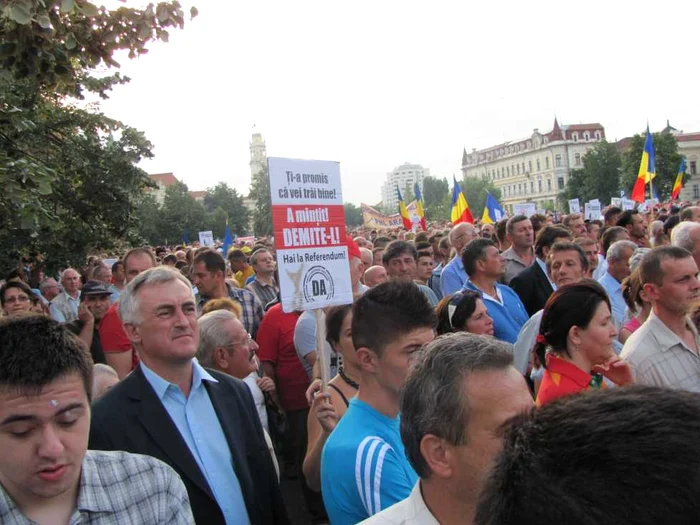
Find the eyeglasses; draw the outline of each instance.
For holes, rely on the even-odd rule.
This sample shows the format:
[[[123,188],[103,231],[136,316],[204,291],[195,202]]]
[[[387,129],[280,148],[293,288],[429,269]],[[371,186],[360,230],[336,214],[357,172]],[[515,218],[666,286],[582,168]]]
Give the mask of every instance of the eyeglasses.
[[[248,333],[246,339],[242,340],[244,341],[233,342],[226,345],[224,346],[233,346],[231,347],[240,346],[249,346],[253,343],[253,339],[251,335]]]
[[[16,303],[25,303],[29,301],[31,299],[25,295],[21,295],[19,296],[15,296],[5,299],[5,303],[13,304]]]

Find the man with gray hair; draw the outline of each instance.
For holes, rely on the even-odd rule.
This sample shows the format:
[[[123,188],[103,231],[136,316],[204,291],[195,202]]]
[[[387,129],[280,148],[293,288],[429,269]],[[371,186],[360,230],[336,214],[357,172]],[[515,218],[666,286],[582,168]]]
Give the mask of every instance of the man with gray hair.
[[[524,378],[513,366],[513,357],[508,345],[487,337],[461,332],[442,336],[428,344],[406,381],[400,404],[401,417],[400,430],[407,457],[420,478],[409,497],[363,522],[367,525],[458,523],[469,524],[473,521],[482,486],[489,473],[491,465],[501,446],[499,432],[502,425],[511,418],[532,409],[533,401]]]
[[[671,244],[685,249],[690,252],[699,268],[700,268],[700,223],[691,221],[686,221],[679,224],[671,230]]]
[[[53,277],[48,277],[41,281],[39,288],[41,294],[46,304],[51,303],[56,296],[58,296],[61,291],[58,283]]]
[[[134,278],[120,295],[119,312],[126,333],[141,358],[140,366],[94,404],[90,436],[90,449],[121,450],[153,456],[167,463],[177,471],[186,486],[196,522],[209,524],[238,523],[288,523],[274,467],[264,448],[264,435],[249,390],[241,381],[216,371],[207,372],[194,358],[198,350],[199,336],[196,302],[189,281],[177,271],[165,266],[148,269]]]
[[[67,268],[61,274],[60,283],[64,290],[54,298],[49,307],[49,312],[52,318],[61,323],[65,323],[73,321],[78,318],[78,310],[80,303],[80,275],[74,268]]]
[[[604,288],[610,299],[613,319],[617,329],[621,328],[625,321],[625,311],[626,305],[622,293],[622,288],[621,284],[624,279],[630,275],[629,260],[637,249],[637,245],[633,242],[628,240],[622,240],[614,243],[608,248],[606,256],[607,268],[605,275],[598,280],[599,284]]]
[[[464,285],[469,279],[464,268],[461,255],[463,248],[473,240],[479,237],[478,231],[472,224],[466,223],[461,223],[453,227],[448,236],[451,245],[455,252],[455,255],[451,261],[445,265],[440,276],[440,284],[443,297],[461,290]]]

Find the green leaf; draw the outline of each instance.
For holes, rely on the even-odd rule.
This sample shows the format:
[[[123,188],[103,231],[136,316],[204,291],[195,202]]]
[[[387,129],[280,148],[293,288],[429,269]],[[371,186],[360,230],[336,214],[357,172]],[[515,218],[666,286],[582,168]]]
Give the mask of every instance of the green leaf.
[[[190,10],[190,13],[191,19],[194,19],[198,14],[199,13],[197,8],[194,6],[192,6]]]
[[[24,25],[30,23],[31,19],[31,14],[29,6],[21,3],[16,3],[9,6],[6,12],[8,17],[12,20],[19,24]]]
[[[72,33],[68,33],[67,37],[66,35],[65,45],[67,49],[71,50],[75,48],[77,44],[75,37]]]
[[[61,5],[60,11],[63,13],[67,13],[73,10],[75,6],[75,1],[73,0],[62,0]]]
[[[94,4],[88,3],[86,3],[81,6],[81,10],[84,15],[88,17],[94,17],[98,15],[99,13],[98,9]]]
[[[50,19],[47,14],[41,14],[37,16],[36,20],[37,22],[40,26],[41,27],[45,29],[50,29],[51,27],[51,23]]]

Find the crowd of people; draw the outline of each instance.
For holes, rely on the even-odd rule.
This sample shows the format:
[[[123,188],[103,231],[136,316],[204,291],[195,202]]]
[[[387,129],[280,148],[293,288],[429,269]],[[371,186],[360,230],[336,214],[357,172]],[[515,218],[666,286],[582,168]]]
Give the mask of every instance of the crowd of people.
[[[432,224],[427,231],[353,229],[346,238],[354,303],[324,309],[325,344],[318,348],[316,317],[310,312],[282,310],[273,238],[262,238],[224,253],[223,247],[178,246],[136,247],[123,254],[95,254],[80,268],[63,268],[57,276],[45,274],[41,256],[21,260],[0,285],[0,516],[1,523],[133,523],[288,524],[294,507],[303,506],[310,523],[357,524],[687,523],[700,522],[700,457],[694,445],[700,423],[700,206],[667,204],[646,212],[607,207],[601,220],[586,220],[580,215],[517,215],[494,224]],[[304,502],[284,497],[279,482],[297,484]]]

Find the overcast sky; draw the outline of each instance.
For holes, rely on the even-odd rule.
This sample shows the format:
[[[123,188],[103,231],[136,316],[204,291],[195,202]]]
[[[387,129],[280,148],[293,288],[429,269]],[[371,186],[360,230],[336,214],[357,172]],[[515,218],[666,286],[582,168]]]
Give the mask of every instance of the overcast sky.
[[[686,0],[658,2],[591,0],[585,2],[547,1],[339,1],[185,0],[185,7],[196,5],[200,14],[181,31],[172,31],[169,43],[152,45],[149,53],[135,60],[122,59],[122,71],[133,79],[129,85],[117,87],[102,109],[108,115],[144,131],[154,145],[155,158],[141,164],[148,173],[172,172],[192,190],[200,190],[224,181],[247,195],[250,181],[249,142],[253,127],[265,137],[268,155],[340,161],[345,201],[377,203],[385,174],[406,161],[423,165],[439,176],[459,175],[462,147],[479,149],[532,134],[533,128],[550,131],[555,114],[561,124],[601,122],[610,141],[642,131],[648,119],[652,131],[663,128],[668,118],[673,126],[687,132],[700,130],[697,89],[700,75],[694,29],[700,19],[700,2]]]

